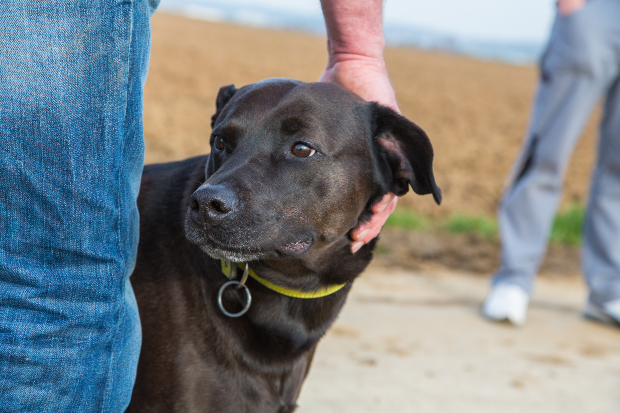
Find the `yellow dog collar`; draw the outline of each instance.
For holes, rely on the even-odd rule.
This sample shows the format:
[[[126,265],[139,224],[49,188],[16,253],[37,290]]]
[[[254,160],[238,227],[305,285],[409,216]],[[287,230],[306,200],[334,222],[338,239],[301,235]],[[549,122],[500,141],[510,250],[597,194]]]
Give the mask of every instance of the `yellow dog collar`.
[[[285,287],[279,286],[264,279],[258,275],[251,269],[249,269],[248,274],[254,279],[266,287],[272,290],[288,297],[308,299],[325,297],[336,292],[344,287],[347,283],[326,287],[314,292],[309,292],[301,290],[290,289]],[[230,262],[221,260],[221,270],[230,280],[232,267]],[[244,270],[247,263],[237,263],[238,267]]]

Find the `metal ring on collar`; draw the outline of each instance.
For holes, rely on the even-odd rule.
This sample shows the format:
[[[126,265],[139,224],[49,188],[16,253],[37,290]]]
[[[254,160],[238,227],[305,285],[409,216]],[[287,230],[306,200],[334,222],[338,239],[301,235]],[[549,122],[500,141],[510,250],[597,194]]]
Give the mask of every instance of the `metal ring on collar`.
[[[246,294],[247,300],[246,304],[242,310],[236,313],[232,313],[226,310],[223,305],[222,299],[223,293],[228,286],[233,285],[240,285],[239,281],[228,281],[221,286],[219,290],[217,299],[218,305],[221,311],[227,316],[233,318],[239,317],[246,313],[250,307],[251,303],[251,295],[249,289],[244,285],[240,286],[244,288]]]

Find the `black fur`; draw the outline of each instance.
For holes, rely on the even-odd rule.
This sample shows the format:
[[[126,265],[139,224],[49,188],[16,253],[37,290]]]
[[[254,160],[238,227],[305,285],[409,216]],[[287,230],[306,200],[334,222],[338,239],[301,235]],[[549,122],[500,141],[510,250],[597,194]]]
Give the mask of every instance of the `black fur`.
[[[432,175],[432,147],[422,129],[389,109],[373,103],[367,103],[337,85],[321,83],[308,84],[285,79],[272,79],[238,89],[231,85],[219,90],[211,140],[211,154],[179,162],[145,166],[138,203],[141,216],[141,231],[136,268],[131,278],[139,307],[143,329],[143,342],[137,377],[129,412],[292,412],[318,342],[336,318],[355,279],[371,260],[376,239],[352,255],[348,233],[361,221],[370,217],[370,207],[388,191],[404,194],[410,184],[418,194],[432,193],[438,203],[442,197]],[[295,289],[313,290],[330,285],[347,283],[346,287],[331,295],[315,299],[295,299],[278,294],[250,278],[247,283],[253,298],[249,312],[235,320],[222,315],[216,304],[217,291],[227,278],[220,272],[220,258],[248,262],[252,269],[273,283]],[[230,288],[225,296],[225,305],[232,310],[239,309],[243,295]],[[291,149],[300,142],[317,151],[308,158],[296,157]]]

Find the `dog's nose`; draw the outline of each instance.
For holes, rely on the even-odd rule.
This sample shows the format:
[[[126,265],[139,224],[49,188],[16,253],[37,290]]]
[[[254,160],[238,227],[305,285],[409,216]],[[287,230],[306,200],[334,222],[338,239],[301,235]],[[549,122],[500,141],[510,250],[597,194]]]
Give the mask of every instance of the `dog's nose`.
[[[239,203],[237,196],[230,188],[222,185],[205,185],[193,193],[190,198],[189,202],[191,214],[197,222],[204,224],[217,225],[230,214],[235,211]]]

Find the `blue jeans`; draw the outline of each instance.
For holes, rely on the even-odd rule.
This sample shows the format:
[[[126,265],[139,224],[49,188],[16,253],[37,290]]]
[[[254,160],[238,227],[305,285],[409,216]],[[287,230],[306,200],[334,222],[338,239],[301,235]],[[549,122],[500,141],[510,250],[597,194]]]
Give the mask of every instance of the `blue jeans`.
[[[143,163],[142,106],[150,43],[150,17],[156,1],[103,1],[1,0],[0,11],[0,412],[123,412],[129,401],[139,354],[141,332],[135,299],[129,281],[136,255],[138,236],[138,213],[136,203]]]

